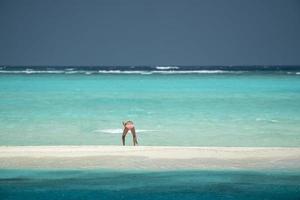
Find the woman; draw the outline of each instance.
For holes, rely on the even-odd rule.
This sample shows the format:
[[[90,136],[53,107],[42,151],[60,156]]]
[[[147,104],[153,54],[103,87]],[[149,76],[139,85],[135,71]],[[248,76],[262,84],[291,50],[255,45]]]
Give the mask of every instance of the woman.
[[[136,134],[134,125],[132,121],[128,121],[126,122],[122,122],[124,127],[123,134],[122,133],[122,138],[123,146],[125,146],[125,137],[128,132],[128,131],[132,131],[131,132],[133,136],[133,142],[134,146],[138,144]]]

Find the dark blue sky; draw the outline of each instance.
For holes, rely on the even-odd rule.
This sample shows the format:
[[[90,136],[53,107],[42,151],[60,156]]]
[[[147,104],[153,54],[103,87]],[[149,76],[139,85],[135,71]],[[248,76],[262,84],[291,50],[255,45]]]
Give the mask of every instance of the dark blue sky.
[[[294,65],[300,64],[300,1],[293,0],[171,0],[54,0],[0,0],[0,65],[166,65],[170,64],[177,65]]]

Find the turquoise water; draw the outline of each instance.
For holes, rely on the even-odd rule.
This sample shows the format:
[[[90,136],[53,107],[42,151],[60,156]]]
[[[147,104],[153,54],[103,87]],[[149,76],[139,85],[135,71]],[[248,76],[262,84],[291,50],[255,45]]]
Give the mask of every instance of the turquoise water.
[[[136,125],[140,145],[216,146],[300,146],[300,76],[276,73],[258,73],[226,74],[153,74],[149,75],[135,74],[0,74],[0,145],[121,145],[121,120],[132,119]],[[130,134],[126,141],[128,145],[132,144],[132,139]]]
[[[66,170],[62,171],[48,170],[0,170],[0,199],[6,200],[31,199],[55,200],[58,199],[86,199],[84,200],[95,199],[111,200],[120,199],[132,199],[185,200],[197,199],[210,200],[255,200],[259,199],[270,200],[298,200],[300,196],[300,172],[266,172],[232,171],[166,171],[162,172],[134,171],[84,170],[86,171]]]

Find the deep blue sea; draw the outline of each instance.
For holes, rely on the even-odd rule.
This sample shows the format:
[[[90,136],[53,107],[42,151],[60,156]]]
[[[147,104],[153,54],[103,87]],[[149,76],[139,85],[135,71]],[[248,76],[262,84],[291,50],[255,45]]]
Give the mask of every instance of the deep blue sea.
[[[209,146],[261,146],[300,147],[300,67],[202,67],[152,66],[102,67],[15,67],[0,67],[0,145],[121,145],[122,120],[131,120],[135,122],[140,145]],[[130,134],[127,140],[128,145],[132,144]]]
[[[103,200],[118,200],[122,199],[143,200],[190,200],[192,199],[213,200],[299,200],[300,196],[300,172],[269,172],[265,171],[261,172],[251,171],[154,171],[122,171],[100,170],[27,170],[0,170],[0,200],[18,200],[31,199],[56,200],[60,199],[77,200],[81,199],[88,200],[102,199]]]

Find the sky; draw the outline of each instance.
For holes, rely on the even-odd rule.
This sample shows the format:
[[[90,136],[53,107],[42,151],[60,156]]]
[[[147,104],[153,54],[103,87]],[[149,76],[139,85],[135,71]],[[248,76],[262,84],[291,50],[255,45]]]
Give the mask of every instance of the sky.
[[[226,65],[300,65],[300,0],[294,0],[22,0],[0,0],[0,65],[45,65],[49,66],[62,65],[94,65]]]

